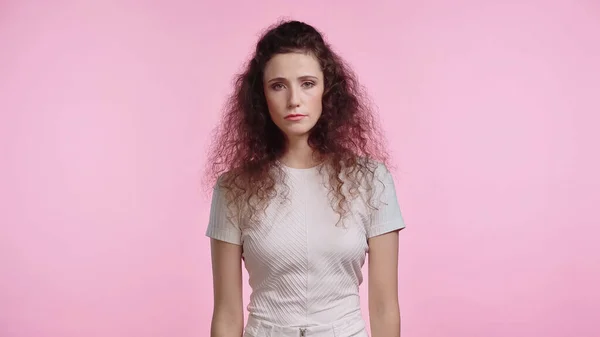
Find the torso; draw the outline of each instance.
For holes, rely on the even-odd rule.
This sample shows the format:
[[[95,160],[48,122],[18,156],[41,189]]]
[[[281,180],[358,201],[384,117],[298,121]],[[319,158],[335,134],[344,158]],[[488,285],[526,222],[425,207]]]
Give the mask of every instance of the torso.
[[[317,169],[295,169],[285,168],[290,192],[283,204],[277,198],[269,205],[260,223],[242,231],[243,257],[250,277],[249,281],[252,291],[248,310],[251,317],[282,326],[309,326],[326,324],[360,314],[359,286],[363,279],[361,270],[368,248],[364,221],[366,207],[356,202],[351,207],[352,212],[343,223],[336,226],[338,215],[332,208],[328,196],[328,191]]]

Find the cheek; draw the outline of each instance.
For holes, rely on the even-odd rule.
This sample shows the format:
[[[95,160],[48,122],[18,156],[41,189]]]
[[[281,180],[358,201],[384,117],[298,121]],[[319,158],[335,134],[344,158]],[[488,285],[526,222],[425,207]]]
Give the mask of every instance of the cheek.
[[[311,112],[315,113],[319,115],[321,114],[322,108],[322,94],[318,94],[318,95],[311,96],[309,99],[309,103],[308,104],[310,107]]]
[[[273,115],[280,115],[284,113],[285,107],[285,102],[282,102],[282,99],[276,95],[267,95],[265,96],[266,100],[268,109],[270,114]]]

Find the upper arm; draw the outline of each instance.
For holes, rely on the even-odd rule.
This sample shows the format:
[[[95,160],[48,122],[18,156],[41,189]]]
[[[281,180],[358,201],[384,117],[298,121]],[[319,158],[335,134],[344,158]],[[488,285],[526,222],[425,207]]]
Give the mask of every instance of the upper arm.
[[[405,225],[397,198],[395,186],[392,175],[384,165],[380,164],[376,172],[376,179],[374,189],[374,198],[377,208],[370,216],[370,222],[366,228],[369,250],[368,258],[369,262],[369,306],[376,310],[390,311],[395,312],[398,305],[398,275],[398,251],[399,231],[403,229]]]
[[[393,311],[397,309],[398,301],[398,231],[394,231],[374,237],[369,238],[368,271],[368,277],[369,305],[372,311]]]
[[[371,331],[373,336],[389,336],[400,337],[400,310],[398,302],[398,284],[397,280],[398,254],[398,231],[392,231],[369,239],[369,280],[368,285],[369,297],[369,316],[371,324]]]
[[[241,336],[243,327],[242,267],[242,241],[241,236],[242,232],[239,225],[232,221],[233,217],[228,216],[229,210],[223,191],[218,184],[213,191],[209,221],[206,234],[210,238],[212,271],[212,277],[214,305],[211,328],[213,336]]]
[[[215,239],[211,239],[211,252],[213,283],[214,307],[214,314],[217,319],[220,317],[229,322],[238,320],[243,317],[242,286],[242,266],[241,259],[242,249],[240,245],[233,244]]]
[[[384,165],[380,163],[375,172],[375,178],[373,182],[373,190],[372,201],[376,209],[372,211],[369,217],[369,221],[365,226],[367,238],[371,238],[394,231],[403,229],[405,225],[399,203],[398,203],[395,185],[392,175]]]

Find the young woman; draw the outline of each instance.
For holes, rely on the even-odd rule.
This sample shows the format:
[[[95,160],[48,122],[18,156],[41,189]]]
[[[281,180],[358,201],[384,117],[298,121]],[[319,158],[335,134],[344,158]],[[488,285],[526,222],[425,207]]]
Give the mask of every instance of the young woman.
[[[397,291],[398,231],[405,227],[396,197],[394,183],[386,163],[387,157],[378,134],[374,116],[352,72],[332,50],[315,28],[302,22],[288,21],[271,28],[260,39],[245,71],[237,77],[236,86],[216,136],[209,160],[214,186],[207,236],[211,238],[214,303],[211,331],[213,337],[255,337],[278,336],[335,337],[368,336],[360,309],[359,286],[363,279],[361,269],[368,254],[368,303],[372,337],[400,337],[400,317]],[[247,268],[251,289],[248,321],[244,327],[242,292],[242,260]]]

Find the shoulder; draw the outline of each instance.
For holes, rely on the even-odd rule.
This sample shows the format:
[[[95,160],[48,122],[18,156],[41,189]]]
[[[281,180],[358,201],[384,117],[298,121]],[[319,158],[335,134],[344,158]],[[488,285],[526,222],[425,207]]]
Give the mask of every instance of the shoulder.
[[[233,170],[229,170],[223,172],[216,177],[213,187],[216,190],[220,190],[229,189],[230,186],[234,185],[236,179],[239,175],[240,174],[236,174]]]
[[[374,182],[386,180],[391,176],[391,171],[388,165],[382,161],[377,159],[362,156],[358,157],[357,164],[361,167],[366,171],[372,173],[367,177],[372,177]]]
[[[388,168],[387,164],[383,161],[379,159],[366,156],[357,156],[356,159],[356,165],[373,170],[387,170]]]
[[[232,183],[232,174],[228,171],[218,175],[213,184],[213,189],[212,193],[213,197],[212,199],[213,203],[217,203],[228,204],[230,200],[231,196],[231,190],[229,187]]]

